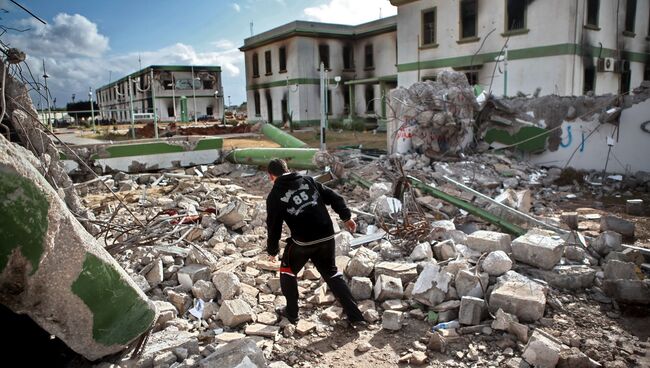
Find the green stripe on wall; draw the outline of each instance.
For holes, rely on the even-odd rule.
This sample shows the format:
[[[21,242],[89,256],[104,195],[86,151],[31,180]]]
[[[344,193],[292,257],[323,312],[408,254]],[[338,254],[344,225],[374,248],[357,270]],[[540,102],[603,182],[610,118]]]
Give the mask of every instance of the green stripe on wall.
[[[582,55],[595,57],[599,55],[602,57],[612,57],[616,55],[616,50],[603,48],[601,53],[600,47],[594,46],[583,47],[577,44],[568,43],[562,44],[508,50],[508,60],[516,60],[545,57],[564,55]],[[448,67],[456,68],[467,67],[471,65],[480,65],[486,63],[493,62],[496,57],[499,56],[499,52],[491,52],[489,53],[479,54],[473,57],[469,55],[416,62],[400,64],[397,67],[399,72],[415,71],[425,69],[432,69]],[[636,62],[647,62],[650,58],[650,54],[626,51],[622,51],[623,58]]]
[[[206,139],[200,140],[196,146],[193,151],[198,151],[214,149],[221,149],[223,146],[223,139],[221,138],[215,138],[213,139]]]
[[[201,139],[192,150],[186,150],[181,144],[173,144],[161,142],[151,143],[118,145],[105,147],[105,150],[109,155],[102,157],[96,154],[90,158],[94,160],[101,158],[114,158],[151,155],[169,153],[197,151],[216,149],[221,149],[223,146],[223,138]]]

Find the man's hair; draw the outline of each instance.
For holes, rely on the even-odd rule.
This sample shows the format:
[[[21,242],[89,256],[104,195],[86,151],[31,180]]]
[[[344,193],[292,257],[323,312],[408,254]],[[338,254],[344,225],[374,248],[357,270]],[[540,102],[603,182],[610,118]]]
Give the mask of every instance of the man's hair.
[[[289,172],[289,170],[286,161],[282,159],[276,158],[270,161],[267,169],[270,174],[274,176],[278,177],[288,172]]]

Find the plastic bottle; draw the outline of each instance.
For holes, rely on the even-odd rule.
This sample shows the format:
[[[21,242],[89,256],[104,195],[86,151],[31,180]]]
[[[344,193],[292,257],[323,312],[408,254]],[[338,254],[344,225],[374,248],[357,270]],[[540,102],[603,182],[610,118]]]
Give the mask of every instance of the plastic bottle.
[[[432,332],[433,331],[444,329],[452,329],[460,327],[460,323],[456,320],[453,321],[445,322],[443,322],[438,324],[432,328]]]

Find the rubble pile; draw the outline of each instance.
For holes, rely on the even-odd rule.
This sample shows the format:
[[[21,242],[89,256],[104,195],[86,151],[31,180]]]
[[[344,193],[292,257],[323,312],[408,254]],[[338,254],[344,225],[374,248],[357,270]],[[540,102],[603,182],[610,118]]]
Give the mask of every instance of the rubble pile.
[[[416,327],[429,331],[412,343],[415,348],[399,352],[399,361],[413,365],[436,364],[461,367],[479,365],[559,367],[628,366],[638,364],[648,345],[610,320],[622,317],[619,303],[650,304],[650,283],[639,267],[646,261],[642,253],[622,246],[623,236],[616,231],[629,231],[625,220],[601,215],[598,229],[582,231],[593,238],[572,231],[562,235],[530,226],[523,236],[510,235],[434,197],[418,195],[417,201],[427,214],[433,231],[406,252],[395,237],[372,238],[380,232],[375,214],[390,215],[400,211],[401,202],[392,196],[391,163],[378,159],[371,165],[349,156],[345,165],[376,182],[369,190],[345,185],[347,200],[357,214],[358,234],[337,233],[337,265],[347,280],[372,333],[403,333]],[[280,290],[279,263],[269,262],[265,253],[266,229],[263,196],[248,193],[240,184],[261,195],[271,189],[262,172],[254,173],[229,163],[188,169],[183,173],[127,175],[120,172],[104,181],[120,192],[129,209],[145,224],[156,223],[155,228],[139,230],[150,237],[121,232],[119,226],[107,227],[107,223],[126,224],[134,221],[107,193],[97,194],[101,187],[97,182],[84,187],[86,205],[94,210],[100,238],[107,239],[107,249],[118,249],[113,255],[158,308],[160,314],[148,344],[137,362],[138,366],[209,367],[233,367],[245,361],[248,366],[265,366],[265,359],[275,366],[311,367],[321,352],[298,349],[314,339],[336,336],[346,324],[342,309],[310,263],[298,276],[302,318],[296,326],[275,314],[275,308],[286,304]],[[544,214],[558,226],[567,216],[553,218],[558,210],[549,203],[566,197],[575,187],[561,188],[552,183],[561,173],[539,169],[498,156],[485,155],[466,161],[425,163],[422,156],[402,157],[405,171],[415,171],[424,180],[470,201],[471,197],[443,180],[446,175],[491,195],[503,198],[502,203],[528,213]],[[376,348],[361,341],[355,350],[361,355]],[[583,227],[588,213],[579,213],[578,226]],[[587,328],[596,319],[603,325]]]

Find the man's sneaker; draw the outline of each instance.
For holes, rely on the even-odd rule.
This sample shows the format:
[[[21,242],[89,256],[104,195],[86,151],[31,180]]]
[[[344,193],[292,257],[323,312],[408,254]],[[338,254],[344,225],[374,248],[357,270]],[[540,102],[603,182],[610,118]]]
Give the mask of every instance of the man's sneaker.
[[[368,328],[369,325],[367,321],[363,320],[356,320],[354,321],[350,320],[346,320],[349,324],[350,327],[356,330],[360,330]]]
[[[290,321],[289,322],[295,325],[296,325],[299,319],[298,317],[291,317],[287,314],[286,307],[287,306],[282,306],[284,307],[279,307],[275,309],[276,313],[277,314],[281,317],[288,318],[286,319]]]

